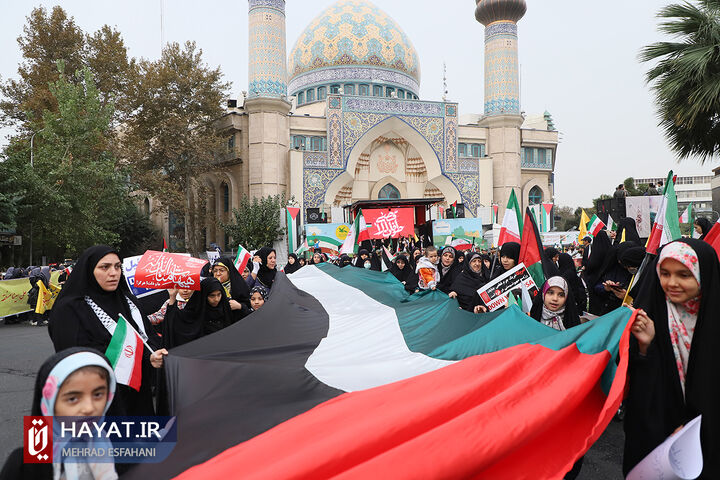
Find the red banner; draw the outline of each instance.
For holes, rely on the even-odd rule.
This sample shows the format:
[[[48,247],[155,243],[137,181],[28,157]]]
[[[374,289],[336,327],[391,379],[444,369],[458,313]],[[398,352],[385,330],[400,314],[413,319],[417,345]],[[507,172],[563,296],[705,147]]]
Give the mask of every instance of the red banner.
[[[200,291],[200,273],[207,261],[181,254],[153,251],[148,250],[141,258],[136,269],[134,286],[139,288],[160,289],[176,288],[196,290]]]
[[[414,208],[391,208],[389,209],[368,209],[362,211],[365,221],[368,225],[372,225],[369,229],[371,239],[379,239],[405,237],[412,237],[414,234]]]

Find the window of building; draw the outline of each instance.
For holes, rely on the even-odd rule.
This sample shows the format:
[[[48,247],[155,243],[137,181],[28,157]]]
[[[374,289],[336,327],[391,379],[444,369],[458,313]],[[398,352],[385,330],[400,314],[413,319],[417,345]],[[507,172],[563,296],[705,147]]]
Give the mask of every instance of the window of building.
[[[318,87],[317,93],[318,95],[318,100],[325,100],[327,96],[327,88],[325,87]]]
[[[326,150],[323,147],[325,138],[323,137],[312,137],[311,140],[311,150],[314,151],[322,151]]]
[[[398,89],[397,92],[398,99],[399,98],[404,99],[405,97],[405,91],[403,90]]]
[[[230,190],[228,184],[223,182],[222,186],[221,187],[223,198],[223,211],[227,214],[230,210]]]
[[[392,97],[394,92],[395,92],[395,88],[391,87],[386,87],[386,97]]]
[[[458,146],[458,156],[461,157],[466,157],[467,155],[467,144],[463,143],[459,143]]]
[[[528,198],[530,205],[534,205],[542,203],[543,199],[543,194],[541,189],[537,186],[535,186],[530,190]]]
[[[306,148],[306,140],[304,136],[297,135],[293,137],[293,148],[299,150],[305,150]]]
[[[297,104],[300,105],[304,104],[305,102],[305,96],[304,92],[299,92],[298,95]]]
[[[143,212],[145,215],[149,215],[150,211],[150,203],[149,198],[146,197],[143,202]]]
[[[348,84],[344,85],[344,94],[349,95],[354,95],[355,93],[355,86],[352,84]]]
[[[378,199],[400,199],[401,197],[399,190],[391,184],[387,184],[381,189],[378,195]]]
[[[234,150],[235,144],[235,136],[234,134],[230,136],[227,141],[227,148],[228,152],[232,152]]]
[[[360,84],[358,94],[361,96],[369,96],[370,94],[370,86],[366,84]]]
[[[471,153],[472,157],[478,158],[482,156],[482,149],[480,144],[473,144]]]
[[[314,102],[315,100],[315,90],[313,89],[311,89],[306,92],[306,101],[307,103]]]
[[[373,96],[379,97],[383,95],[383,87],[378,85],[374,85],[373,88]]]
[[[334,85],[331,85],[330,88],[330,93],[333,94],[339,94],[340,92],[340,85],[336,85],[338,84]]]

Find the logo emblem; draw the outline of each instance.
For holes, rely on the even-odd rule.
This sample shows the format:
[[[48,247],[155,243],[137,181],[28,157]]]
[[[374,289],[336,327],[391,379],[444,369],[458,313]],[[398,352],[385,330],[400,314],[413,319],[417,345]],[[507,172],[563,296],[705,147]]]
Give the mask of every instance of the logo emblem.
[[[124,349],[124,354],[126,358],[132,358],[135,352],[134,353],[134,348],[130,345],[126,345]]]
[[[25,441],[23,454],[25,463],[52,463],[52,422],[51,417],[35,416],[24,416],[24,429],[23,427]]]

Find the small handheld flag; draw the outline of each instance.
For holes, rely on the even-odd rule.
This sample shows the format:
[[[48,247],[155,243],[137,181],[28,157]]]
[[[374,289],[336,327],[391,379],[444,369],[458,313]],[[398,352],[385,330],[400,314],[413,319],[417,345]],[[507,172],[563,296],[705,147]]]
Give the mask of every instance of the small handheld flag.
[[[602,230],[605,225],[596,214],[590,219],[589,224],[587,228],[588,232],[592,235],[595,236]]]
[[[520,242],[521,238],[521,231],[523,227],[523,222],[519,204],[516,196],[514,190],[512,190],[510,196],[504,216],[503,222],[498,241],[498,246],[502,246],[505,242]]]
[[[590,220],[583,208],[581,214],[581,216],[579,228],[579,241],[581,241],[586,237],[588,233],[587,226]]]
[[[646,248],[648,254],[656,254],[658,249],[664,245],[681,237],[679,225],[679,217],[677,211],[677,198],[675,193],[673,177],[673,172],[671,171],[668,176],[665,192],[663,196],[648,239]]]
[[[138,392],[140,389],[142,378],[142,359],[144,346],[144,342],[135,330],[123,316],[119,315],[118,321],[110,342],[105,353],[113,367],[117,382],[129,386]]]
[[[166,252],[168,251],[168,248],[165,238],[163,238],[163,250],[161,251]]]
[[[245,249],[240,245],[238,245],[238,251],[234,263],[235,268],[242,274],[249,261],[251,257],[250,252]]]

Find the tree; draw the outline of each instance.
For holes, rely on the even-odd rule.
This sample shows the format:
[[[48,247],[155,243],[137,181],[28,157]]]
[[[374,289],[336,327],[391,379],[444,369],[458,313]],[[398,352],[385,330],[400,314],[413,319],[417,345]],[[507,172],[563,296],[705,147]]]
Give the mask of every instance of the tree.
[[[18,77],[0,84],[0,92],[4,97],[0,102],[0,117],[5,125],[13,126],[24,136],[40,129],[44,110],[57,113],[57,102],[48,86],[59,78],[57,62],[62,60],[67,81],[75,82],[75,72],[86,66],[92,72],[103,103],[107,104],[114,96],[118,97],[115,103],[119,121],[127,110],[126,95],[132,91],[130,87],[135,76],[136,65],[134,60],[129,60],[122,38],[118,32],[106,25],[92,35],[86,35],[60,6],[55,6],[50,14],[42,7],[33,9],[28,17],[21,36],[17,38],[24,60],[18,67]]]
[[[658,42],[646,47],[641,51],[640,58],[643,62],[658,62],[647,73],[646,78],[655,94],[661,124],[672,148],[682,160],[695,155],[703,163],[720,153],[720,0],[699,0],[695,2],[667,5],[657,15],[664,20],[659,27],[659,31],[677,38],[675,42]]]
[[[43,252],[55,258],[78,253],[90,245],[102,243],[118,246],[128,231],[147,232],[148,219],[140,220],[130,210],[137,209],[130,196],[133,186],[127,181],[128,173],[116,167],[116,160],[110,151],[109,136],[110,120],[114,114],[112,101],[104,106],[91,72],[86,68],[77,71],[72,82],[64,75],[61,61],[59,78],[48,87],[57,102],[57,113],[47,109],[43,112],[44,128],[37,133],[31,164],[30,153],[24,138],[15,137],[4,151],[5,161],[0,162],[0,178],[9,178],[13,188],[12,195],[19,199],[17,222],[25,236],[34,236],[34,245],[41,247]]]
[[[258,249],[264,246],[271,245],[285,233],[285,229],[281,227],[281,212],[287,203],[285,195],[272,196],[250,199],[246,196],[242,196],[239,208],[233,209],[233,221],[229,223],[220,222],[221,227],[234,242],[249,250]]]
[[[223,113],[222,102],[230,85],[222,81],[222,74],[219,68],[211,69],[203,62],[202,52],[194,42],[187,42],[182,49],[178,43],[166,45],[158,62],[140,61],[139,66],[139,77],[133,93],[132,113],[128,118],[122,141],[122,155],[132,167],[133,177],[141,189],[156,198],[164,208],[180,213],[185,219],[185,243],[190,252],[197,253],[201,250],[201,236],[205,221],[203,210],[205,192],[199,177],[209,171],[219,169],[214,155],[220,148],[222,139],[215,130],[214,123]]]

